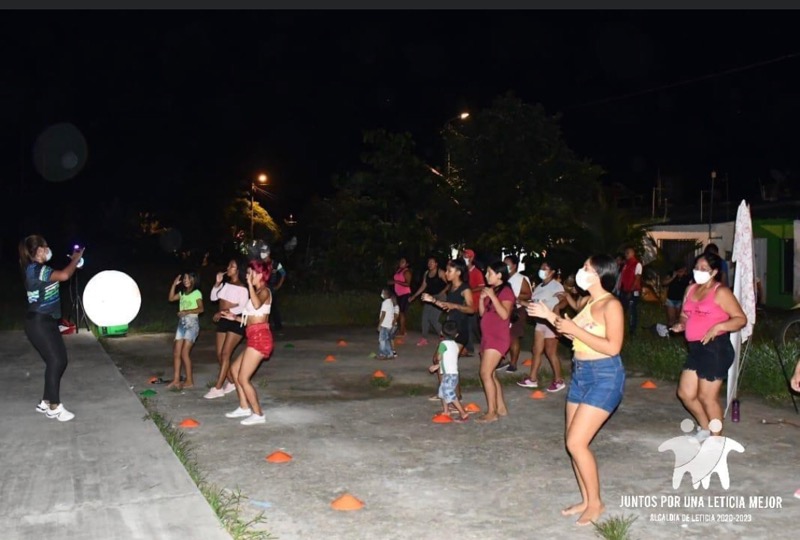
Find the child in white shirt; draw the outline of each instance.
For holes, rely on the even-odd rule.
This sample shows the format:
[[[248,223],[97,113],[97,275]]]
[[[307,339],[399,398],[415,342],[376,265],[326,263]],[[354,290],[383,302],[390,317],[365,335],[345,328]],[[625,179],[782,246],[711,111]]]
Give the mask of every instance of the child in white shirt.
[[[439,372],[441,378],[438,395],[442,402],[443,414],[449,414],[450,403],[455,407],[460,416],[453,420],[460,423],[466,422],[470,417],[456,396],[456,389],[459,383],[458,364],[459,350],[460,346],[454,340],[458,333],[455,321],[446,321],[442,327],[443,337],[439,345],[435,362],[429,369],[430,373]]]
[[[380,311],[378,324],[379,340],[379,344],[378,359],[388,359],[393,358],[393,352],[391,346],[391,331],[394,319],[394,308],[388,288],[381,289],[381,297],[382,301]]]

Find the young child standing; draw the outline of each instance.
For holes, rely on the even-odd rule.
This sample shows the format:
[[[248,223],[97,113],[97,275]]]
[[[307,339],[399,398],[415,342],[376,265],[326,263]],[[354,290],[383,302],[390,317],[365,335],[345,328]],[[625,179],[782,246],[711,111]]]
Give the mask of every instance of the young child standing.
[[[193,379],[190,352],[199,334],[199,320],[198,315],[204,311],[202,294],[197,287],[198,279],[196,272],[187,272],[176,277],[172,284],[168,298],[170,302],[179,302],[179,309],[178,313],[179,321],[175,337],[173,353],[173,363],[174,373],[172,381],[167,388],[193,388]],[[185,383],[180,384],[181,366],[183,366],[186,377]],[[182,291],[176,288],[182,284]]]
[[[381,291],[381,297],[382,301],[380,311],[378,324],[379,340],[379,344],[378,359],[388,359],[393,358],[393,353],[391,345],[391,332],[394,321],[394,306],[391,299],[389,288],[385,287]]]
[[[462,405],[456,394],[456,390],[459,381],[458,362],[460,347],[455,338],[458,333],[458,325],[453,321],[446,321],[442,327],[443,337],[439,345],[435,362],[429,369],[430,373],[440,372],[440,384],[438,394],[443,406],[443,414],[449,414],[450,403],[455,407],[460,416],[453,420],[460,423],[466,422],[470,417]]]
[[[397,355],[395,345],[395,339],[398,333],[400,316],[400,308],[396,294],[390,289],[388,289],[393,308],[393,318],[392,327],[390,331],[390,348],[392,352],[392,357],[396,359]]]

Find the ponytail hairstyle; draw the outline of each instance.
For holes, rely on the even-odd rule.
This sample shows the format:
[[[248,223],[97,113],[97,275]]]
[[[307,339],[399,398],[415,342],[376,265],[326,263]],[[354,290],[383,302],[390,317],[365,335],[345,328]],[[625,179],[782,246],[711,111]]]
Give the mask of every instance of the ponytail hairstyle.
[[[34,234],[27,237],[20,241],[18,249],[19,249],[19,262],[21,270],[24,272],[27,266],[32,263],[37,250],[41,247],[45,247],[47,243],[41,235]]]

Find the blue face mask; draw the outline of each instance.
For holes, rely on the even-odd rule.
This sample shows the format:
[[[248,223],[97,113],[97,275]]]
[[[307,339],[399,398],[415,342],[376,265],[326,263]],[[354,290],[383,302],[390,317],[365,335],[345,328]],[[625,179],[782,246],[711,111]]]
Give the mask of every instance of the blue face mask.
[[[47,246],[46,251],[45,260],[46,262],[51,260],[52,256],[52,252],[50,248],[48,247]]]

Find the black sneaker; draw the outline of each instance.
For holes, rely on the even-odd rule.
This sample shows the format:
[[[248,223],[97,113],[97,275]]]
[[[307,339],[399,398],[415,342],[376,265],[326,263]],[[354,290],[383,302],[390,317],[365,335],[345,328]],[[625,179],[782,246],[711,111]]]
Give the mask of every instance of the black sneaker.
[[[506,369],[506,372],[517,372],[517,367],[509,363]]]
[[[506,362],[501,361],[495,369],[496,370],[501,370],[506,368],[511,365],[510,364]]]

